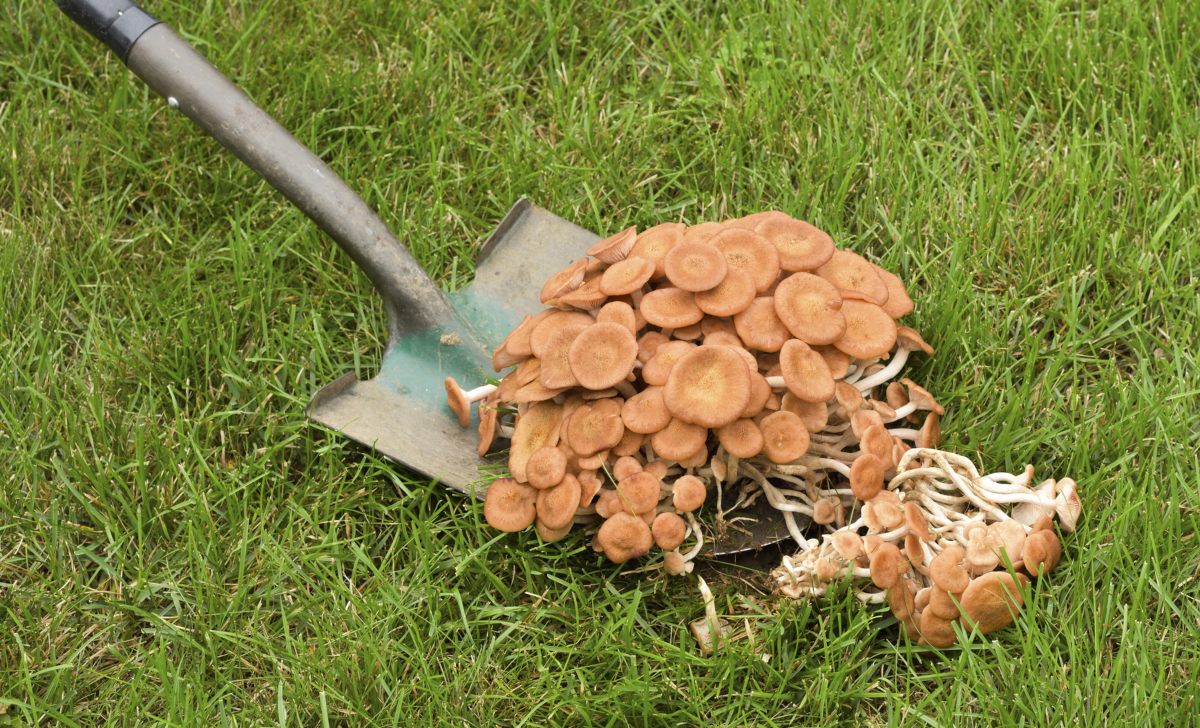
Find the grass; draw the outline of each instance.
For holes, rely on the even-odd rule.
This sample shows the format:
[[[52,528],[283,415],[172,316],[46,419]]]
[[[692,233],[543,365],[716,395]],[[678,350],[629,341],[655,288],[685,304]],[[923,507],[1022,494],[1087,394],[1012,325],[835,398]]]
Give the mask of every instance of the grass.
[[[581,536],[551,546],[482,529],[480,509],[304,421],[303,406],[316,388],[352,366],[368,376],[381,356],[382,312],[364,277],[301,215],[164,104],[46,2],[17,0],[0,32],[0,704],[0,724],[339,725],[627,724],[782,725],[1026,724],[1189,725],[1200,710],[1200,408],[1200,166],[1200,6],[1181,2],[865,3],[482,3],[147,2],[148,10],[169,21],[362,192],[447,287],[469,282],[473,249],[521,194],[597,232],[784,208],[903,274],[917,305],[913,321],[939,351],[914,372],[948,406],[947,445],[998,471],[1029,463],[1080,481],[1086,513],[1058,572],[1039,586],[1016,627],[941,653],[902,642],[893,624],[840,597],[805,604],[775,600],[750,564],[706,567],[722,612],[753,623],[755,639],[702,658],[684,626],[702,612],[692,584],[624,576],[592,555]]]

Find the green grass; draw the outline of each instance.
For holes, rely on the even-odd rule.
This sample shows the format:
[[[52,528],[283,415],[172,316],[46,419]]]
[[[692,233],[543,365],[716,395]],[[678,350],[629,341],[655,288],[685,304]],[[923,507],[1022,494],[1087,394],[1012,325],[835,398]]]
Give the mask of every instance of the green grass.
[[[784,208],[904,275],[917,306],[913,321],[939,351],[913,371],[948,406],[947,445],[998,471],[1034,462],[1043,473],[1077,478],[1087,511],[1061,565],[1013,628],[947,652],[923,651],[898,639],[894,624],[840,597],[809,604],[776,600],[749,564],[706,568],[722,613],[752,622],[756,640],[701,658],[684,625],[702,614],[692,583],[623,575],[594,556],[581,536],[549,546],[483,529],[480,509],[305,421],[302,408],[314,389],[352,367],[369,376],[382,352],[383,313],[364,277],[300,214],[145,89],[120,63],[43,1],[15,0],[0,38],[0,724],[343,725],[625,724],[782,725],[1019,724],[1186,725],[1200,713],[1200,360],[1200,86],[1200,6],[1194,3],[946,3],[661,3],[299,2],[147,2],[356,187],[448,287],[470,281],[472,251],[521,194],[597,232]]]

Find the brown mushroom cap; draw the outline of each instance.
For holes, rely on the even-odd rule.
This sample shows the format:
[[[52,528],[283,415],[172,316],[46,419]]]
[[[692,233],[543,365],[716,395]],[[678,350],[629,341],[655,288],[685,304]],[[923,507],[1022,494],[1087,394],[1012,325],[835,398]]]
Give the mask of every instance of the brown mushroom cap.
[[[988,527],[996,548],[997,555],[1002,556],[1000,564],[1001,568],[1005,568],[1009,565],[1020,563],[1026,538],[1024,526],[1013,520],[990,523]],[[1003,556],[1007,556],[1007,564],[1004,560]]]
[[[549,304],[564,310],[572,308],[587,311],[601,307],[608,297],[601,289],[601,277],[597,276],[587,280],[575,290],[551,300]]]
[[[935,351],[924,339],[919,332],[910,327],[897,325],[897,341],[904,347],[914,351],[919,350],[928,355],[933,355]]]
[[[909,529],[909,532],[913,534],[922,541],[927,542],[933,540],[933,536],[928,526],[928,522],[917,503],[913,501],[905,501],[903,505],[905,516],[905,522]]]
[[[688,242],[698,242],[703,243],[707,242],[724,228],[723,224],[716,222],[704,222],[688,227],[684,232],[683,237],[683,241]]]
[[[793,273],[779,282],[774,292],[773,303],[777,317],[793,336],[811,345],[832,344],[843,336],[847,325],[842,312],[843,302],[842,297],[835,286],[822,278],[809,273]]]
[[[625,401],[621,411],[621,419],[628,430],[639,434],[648,435],[660,431],[670,423],[671,415],[663,399],[663,388],[652,386],[647,388]]]
[[[664,390],[664,400],[667,407],[675,417],[685,422],[711,428],[721,427],[738,419],[751,397],[751,384],[748,370],[740,355],[730,348],[721,346],[699,346],[679,359],[672,368]]]
[[[918,436],[916,446],[922,448],[934,448],[939,444],[941,434],[940,425],[940,416],[935,412],[930,412],[926,417]]]
[[[543,446],[534,451],[526,464],[526,475],[529,485],[538,489],[548,489],[560,483],[566,474],[567,462],[566,456],[560,448]]]
[[[796,397],[790,391],[783,395],[780,409],[790,411],[799,416],[811,434],[823,430],[828,423],[828,405],[824,402],[807,402]]]
[[[625,513],[616,513],[607,519],[601,526],[597,534],[597,544],[611,562],[620,564],[648,553],[653,543],[653,538],[649,527],[641,518]]]
[[[813,521],[820,525],[826,525],[831,523],[837,518],[838,504],[837,499],[831,498],[820,498],[813,505]]]
[[[816,403],[823,403],[834,397],[835,381],[823,357],[799,339],[789,339],[780,350],[780,363],[785,383],[790,393],[801,400]]]
[[[805,454],[809,445],[809,434],[800,418],[788,411],[777,411],[763,418],[759,425],[764,440],[763,452],[771,462],[779,464],[793,462]]]
[[[657,456],[666,460],[678,462],[687,460],[704,448],[707,437],[707,431],[704,427],[689,423],[677,418],[672,418],[666,427],[651,435],[651,446]],[[652,463],[648,463],[645,469],[649,470]]]
[[[470,421],[470,404],[465,397],[462,389],[453,377],[447,376],[444,381],[444,388],[447,395],[447,402],[449,407],[456,416],[461,427],[468,428]]]
[[[477,453],[481,458],[487,453],[494,441],[496,433],[499,412],[496,405],[497,399],[494,392],[492,397],[485,399],[478,408],[479,416],[479,423],[478,430],[479,436]]]
[[[534,523],[536,533],[544,543],[554,543],[560,541],[568,535],[572,527],[573,523],[569,521],[563,528],[553,529],[548,526],[538,517]]]
[[[888,292],[887,299],[882,305],[883,309],[894,319],[898,319],[912,311],[914,307],[913,302],[907,293],[901,279],[891,272],[879,266],[872,264],[876,272],[883,281]]]
[[[670,465],[663,460],[659,459],[646,462],[643,467],[645,471],[653,474],[661,480],[665,477]]]
[[[662,550],[669,551],[678,548],[683,541],[687,532],[687,527],[683,519],[675,513],[665,512],[657,515],[651,527],[652,535],[655,542]]]
[[[863,428],[860,443],[860,449],[876,456],[882,461],[886,475],[892,460],[892,451],[893,441],[891,436],[876,416],[876,423]],[[860,412],[867,412],[861,410],[853,416],[858,416]]]
[[[748,347],[760,352],[778,352],[791,337],[791,333],[778,316],[773,299],[769,297],[755,298],[746,309],[734,316],[735,330]]]
[[[577,289],[583,284],[585,276],[585,270],[588,264],[587,258],[583,258],[574,262],[565,268],[552,275],[546,282],[541,290],[540,299],[541,303],[547,303],[559,297]]]
[[[691,342],[701,338],[702,334],[702,330],[700,322],[691,325],[676,329],[672,331],[672,338]]]
[[[485,519],[491,527],[504,532],[517,532],[523,530],[533,523],[536,513],[536,490],[509,478],[502,478],[492,482],[489,486],[485,497],[484,510]]]
[[[757,424],[751,419],[742,418],[715,430],[719,441],[726,451],[738,458],[753,458],[762,451],[764,444],[764,437]]]
[[[672,287],[665,287],[651,291],[643,297],[638,309],[648,323],[659,327],[672,329],[685,327],[700,322],[704,314],[696,305],[693,293]]]
[[[970,582],[970,577],[963,565],[966,553],[962,547],[956,544],[952,544],[945,547],[930,563],[929,572],[930,578],[937,587],[951,593],[960,594],[966,589]]]
[[[1023,600],[1018,583],[1009,572],[993,571],[984,574],[974,579],[963,593],[961,600],[963,620],[966,625],[975,627],[983,634],[988,634],[1004,627],[1011,623],[1023,605]]]
[[[624,505],[621,500],[615,489],[601,488],[595,505],[596,513],[602,518],[608,518],[617,513],[625,512]]]
[[[568,359],[571,371],[581,386],[593,390],[602,390],[614,386],[625,379],[631,371],[637,355],[637,342],[633,335],[626,327],[616,323],[595,323],[584,329],[573,340],[568,351]]]
[[[606,303],[596,314],[596,322],[601,323],[616,323],[629,330],[632,335],[636,336],[639,328],[636,315],[632,306],[624,301],[617,300]]]
[[[927,609],[921,615],[918,626],[921,638],[926,643],[937,648],[948,648],[957,642],[957,634],[953,628],[953,620],[942,619]]]
[[[943,415],[945,411],[942,405],[940,405],[929,391],[914,382],[906,377],[899,381],[907,389],[905,402],[914,402],[917,409],[931,411],[939,415]]]
[[[676,287],[691,292],[707,291],[721,283],[725,277],[728,267],[724,256],[718,249],[708,244],[693,242],[681,242],[673,247],[664,258],[664,271],[667,279]]]
[[[1061,542],[1055,533],[1051,530],[1042,530],[1033,533],[1026,537],[1021,554],[1021,559],[1024,564],[1024,569],[1031,575],[1036,577],[1048,573],[1053,570],[1061,558],[1062,552]]]
[[[835,246],[829,235],[809,223],[791,218],[773,217],[759,222],[755,229],[761,235],[773,244],[779,253],[780,267],[785,271],[808,271],[817,269],[831,258],[835,251]]]
[[[653,261],[640,257],[627,257],[608,268],[601,277],[599,287],[600,291],[609,296],[616,296],[625,295],[640,290],[650,279],[655,271],[655,265]]]
[[[916,586],[911,580],[901,579],[898,583],[887,589],[887,601],[892,614],[899,620],[905,620],[915,613],[915,602]]]
[[[753,278],[746,271],[739,269],[728,269],[726,274],[719,284],[712,288],[695,294],[695,303],[703,312],[712,316],[734,316],[749,307],[756,297],[757,293]]]
[[[927,608],[931,610],[941,619],[950,620],[956,619],[959,615],[959,609],[958,602],[961,592],[957,593],[951,593],[940,587],[934,586],[930,595],[929,603]]]
[[[652,474],[642,470],[618,482],[616,487],[627,512],[635,514],[641,514],[654,511],[659,501],[661,494],[661,482],[659,478]]]
[[[522,321],[505,339],[501,346],[511,355],[525,357],[533,354],[531,346],[531,334],[546,318],[559,312],[553,309],[546,309],[535,315],[525,317]]]
[[[853,561],[866,554],[862,538],[857,534],[851,531],[847,531],[839,530],[834,532],[831,538],[831,542],[834,549],[842,558],[848,561]]]
[[[656,352],[659,346],[670,341],[670,337],[658,331],[649,331],[642,334],[638,339],[638,360],[644,364],[650,360]]]
[[[566,474],[560,483],[550,488],[539,491],[536,501],[537,518],[543,522],[549,529],[560,529],[570,524],[578,508],[581,497],[581,484],[573,474]]]
[[[757,292],[761,294],[775,284],[780,272],[779,255],[775,247],[765,238],[750,230],[735,228],[727,228],[716,235],[708,242],[725,256],[729,268],[743,270],[751,275]]]
[[[840,290],[860,293],[873,303],[881,305],[887,301],[889,293],[887,285],[879,275],[875,266],[857,253],[846,250],[837,250],[826,263],[817,269],[817,275],[831,282]]]
[[[853,357],[863,360],[875,358],[889,352],[896,343],[896,326],[894,321],[880,306],[869,302],[848,299],[843,301],[841,312],[845,318],[846,328],[842,336],[833,343],[835,347]]]
[[[654,278],[661,278],[665,275],[664,266],[664,259],[668,252],[682,240],[685,226],[679,223],[663,223],[641,232],[628,256],[645,258],[655,263]]]
[[[850,469],[850,480],[851,488],[855,497],[864,501],[870,500],[880,493],[883,487],[885,464],[876,456],[865,451],[855,459]]]
[[[611,448],[621,440],[624,432],[624,426],[621,416],[622,402],[614,398],[597,400],[588,405],[579,406],[567,421],[567,438],[576,454],[585,457]]]
[[[558,442],[563,410],[563,406],[549,401],[534,403],[517,419],[509,450],[509,471],[518,482],[526,481],[526,466],[533,452],[544,446],[554,446]]]
[[[611,265],[617,263],[626,258],[636,241],[637,236],[636,227],[631,226],[619,232],[594,244],[587,250],[587,254],[594,257],[603,262]]]
[[[672,502],[675,508],[682,512],[691,512],[700,508],[705,501],[707,493],[704,482],[694,475],[685,475],[676,479],[672,487]]]
[[[683,341],[670,341],[657,347],[654,356],[644,363],[641,373],[643,381],[649,386],[664,386],[669,378],[670,372],[681,358],[696,348],[691,342]]]
[[[543,319],[530,333],[529,345],[531,353],[540,359],[546,356],[548,348],[557,341],[562,330],[572,328],[580,331],[585,327],[593,323],[592,317],[585,313],[573,311],[556,311]]]
[[[886,589],[896,585],[907,568],[907,564],[901,552],[893,543],[883,542],[870,554],[870,573],[872,582],[881,589]]]
[[[620,481],[625,479],[643,470],[641,462],[636,457],[628,456],[620,456],[612,466],[612,474],[615,480]]]

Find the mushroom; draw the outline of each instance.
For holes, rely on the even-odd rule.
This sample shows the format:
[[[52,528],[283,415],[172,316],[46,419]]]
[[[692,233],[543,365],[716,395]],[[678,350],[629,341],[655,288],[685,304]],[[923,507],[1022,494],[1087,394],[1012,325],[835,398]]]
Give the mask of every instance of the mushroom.
[[[762,451],[772,463],[790,463],[800,458],[809,448],[809,434],[800,418],[790,412],[781,410],[770,414],[763,418],[760,424],[763,441]]]
[[[627,329],[635,337],[640,327],[634,310],[630,304],[620,300],[608,301],[596,314],[596,322],[601,323],[616,323]],[[635,354],[637,349],[635,341]]]
[[[1025,538],[1020,555],[1025,570],[1032,576],[1037,577],[1052,571],[1060,559],[1062,554],[1061,542],[1052,530],[1042,530],[1030,534]]]
[[[755,230],[775,246],[778,253],[781,269],[785,271],[808,271],[815,270],[824,264],[834,255],[835,249],[832,239],[824,232],[806,222],[786,217],[770,217],[756,224]]]
[[[532,524],[536,515],[536,490],[511,478],[502,478],[492,482],[489,486],[485,497],[484,510],[485,519],[491,527],[504,532],[517,532],[523,530]]]
[[[566,474],[558,485],[539,491],[536,498],[536,514],[538,519],[543,522],[546,528],[553,530],[563,528],[570,524],[578,508],[582,490],[580,482],[574,475]]]
[[[799,339],[789,339],[780,350],[780,363],[783,373],[782,377],[790,393],[796,397],[807,402],[823,403],[834,397],[835,381],[823,357]]]
[[[684,225],[677,223],[664,223],[648,229],[639,234],[629,254],[630,257],[639,257],[655,262],[654,278],[661,278],[665,275],[664,266],[664,258],[670,250],[682,240]]]
[[[517,421],[513,434],[509,450],[509,471],[518,482],[527,482],[526,466],[533,452],[544,446],[554,446],[558,442],[563,406],[552,402],[538,402],[530,406]]]
[[[758,293],[762,294],[775,284],[780,272],[779,255],[775,247],[765,238],[750,230],[734,228],[730,228],[720,232],[709,240],[709,244],[719,250],[725,257],[729,268],[742,270],[750,274]]]
[[[562,450],[556,447],[543,446],[533,452],[526,464],[526,475],[529,485],[540,490],[547,489],[559,484],[566,474],[567,459]]]
[[[541,303],[547,303],[577,289],[583,284],[588,260],[584,258],[576,261],[553,275],[548,279],[541,290],[540,299]]]
[[[746,345],[760,352],[778,352],[791,337],[789,330],[779,317],[772,297],[760,297],[753,300],[750,305],[733,317],[737,335]]]
[[[631,331],[619,323],[594,323],[581,331],[572,341],[568,350],[567,357],[571,372],[580,385],[591,390],[602,390],[616,385],[625,379],[632,369],[637,353],[637,343]]]
[[[843,301],[840,311],[845,321],[844,333],[832,344],[838,349],[853,357],[862,360],[874,358],[888,352],[895,345],[897,333],[895,322],[881,307],[871,302],[847,299]]]
[[[664,258],[664,271],[667,279],[676,287],[685,291],[696,292],[706,291],[714,288],[724,280],[728,267],[726,260],[721,251],[711,245],[695,242],[681,242],[670,249]]]
[[[588,456],[601,451],[610,449],[620,441],[624,432],[624,425],[621,415],[622,403],[615,399],[596,400],[592,404],[581,406],[571,415],[567,424],[567,435],[573,449],[578,455]]]
[[[728,453],[740,458],[753,458],[762,451],[764,444],[764,437],[757,424],[752,419],[738,419],[731,423],[716,429],[716,434],[721,445]]]
[[[696,293],[694,297],[695,305],[707,315],[723,317],[736,315],[747,309],[757,296],[754,280],[748,272],[740,269],[727,268],[726,276],[714,287]]]
[[[653,542],[651,531],[648,525],[638,517],[625,513],[615,513],[602,524],[597,534],[597,544],[603,551],[606,557],[614,563],[621,564],[648,553]]]
[[[828,261],[817,269],[816,274],[834,284],[842,292],[850,291],[862,294],[869,301],[881,306],[888,300],[889,294],[887,284],[878,274],[875,266],[858,254],[847,250],[839,250],[834,252]]]
[[[642,368],[641,375],[645,384],[652,386],[662,386],[666,384],[671,370],[679,359],[696,348],[696,345],[686,341],[670,341],[657,347],[654,356],[647,361]]]
[[[470,417],[470,404],[482,399],[496,391],[497,386],[489,384],[480,386],[470,390],[463,390],[458,384],[453,377],[447,376],[444,381],[444,385],[447,396],[448,404],[457,417],[460,425],[464,428],[469,427]]]
[[[679,328],[700,322],[704,315],[695,302],[694,293],[678,288],[669,287],[656,289],[644,295],[641,301],[639,309],[642,315],[648,323],[667,329]]]
[[[633,293],[640,290],[650,279],[655,271],[655,263],[645,258],[639,257],[629,257],[614,264],[604,271],[600,279],[599,290],[608,296],[621,296]]]
[[[587,250],[587,254],[609,265],[615,264],[625,259],[636,241],[637,236],[636,227],[631,226],[619,232],[594,244]]]
[[[1016,579],[1010,573],[999,571],[992,571],[973,579],[962,595],[961,604],[964,624],[977,629],[983,634],[989,634],[1010,624],[1023,604],[1023,597]]]
[[[717,346],[700,346],[681,357],[672,368],[663,392],[664,402],[674,417],[685,422],[708,428],[722,427],[738,419],[751,397],[751,385],[746,366],[739,355],[729,347]]]
[[[653,512],[659,501],[661,493],[661,482],[659,478],[652,474],[643,470],[628,477],[617,483],[616,490],[627,512],[637,514]]]
[[[855,497],[863,501],[870,500],[880,493],[883,487],[884,463],[875,455],[868,453],[864,453],[855,459],[850,468],[849,480],[851,488]]]
[[[687,526],[681,517],[674,513],[665,512],[657,515],[652,523],[651,530],[654,541],[663,551],[672,551],[681,545],[687,533]]]
[[[672,488],[672,503],[677,510],[683,512],[691,512],[700,508],[706,499],[707,491],[703,481],[693,475],[685,475],[676,479]]]
[[[663,400],[663,387],[648,387],[624,402],[621,411],[621,418],[627,430],[636,433],[647,435],[660,431],[669,424],[672,416]]]
[[[651,446],[659,457],[678,462],[686,460],[694,456],[704,447],[708,432],[704,427],[695,425],[678,418],[672,418],[666,427],[650,436]],[[646,465],[648,471],[651,464]]]
[[[842,313],[843,300],[835,286],[818,276],[807,273],[793,273],[778,283],[773,296],[773,305],[778,318],[793,336],[810,345],[832,344],[842,337],[846,328],[846,322]]]

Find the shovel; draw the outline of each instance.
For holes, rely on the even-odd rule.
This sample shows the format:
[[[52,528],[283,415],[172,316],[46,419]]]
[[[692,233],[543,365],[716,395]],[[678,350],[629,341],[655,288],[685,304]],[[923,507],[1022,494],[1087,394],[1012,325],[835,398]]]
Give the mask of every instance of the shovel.
[[[523,318],[542,309],[538,296],[544,279],[584,255],[597,236],[523,199],[518,200],[479,251],[474,282],[462,291],[446,293],[430,278],[374,212],[336,174],[163,23],[149,15],[130,0],[57,0],[60,10],[110,47],[138,77],[256,172],[326,232],[362,268],[382,298],[388,322],[388,344],[376,377],[360,381],[351,371],[318,390],[307,409],[310,418],[454,490],[481,497],[484,491],[479,468],[502,466],[503,458],[477,456],[475,430],[461,428],[447,407],[443,382],[448,375],[470,388],[491,374],[490,353]],[[710,542],[711,555],[730,554],[787,539],[787,528],[778,512],[764,504],[741,514],[749,517]]]

